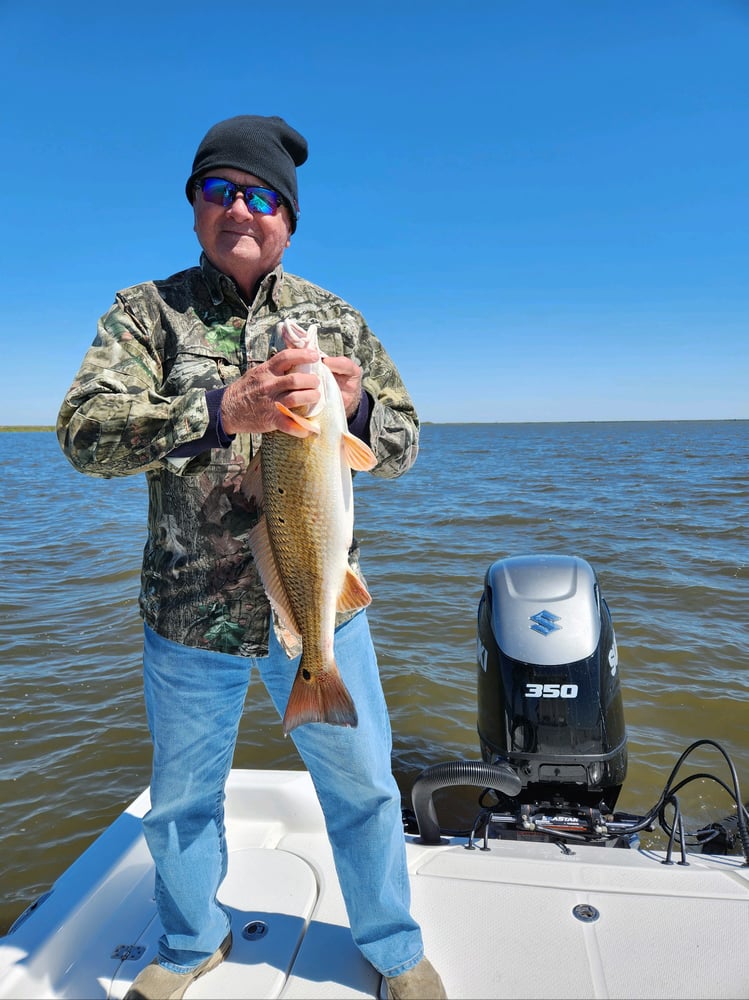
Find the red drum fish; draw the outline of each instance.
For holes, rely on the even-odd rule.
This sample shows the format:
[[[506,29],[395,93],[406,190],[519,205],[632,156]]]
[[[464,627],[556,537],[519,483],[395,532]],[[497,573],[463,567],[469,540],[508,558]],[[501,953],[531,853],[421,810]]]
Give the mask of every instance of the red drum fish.
[[[336,666],[333,647],[336,613],[364,609],[372,600],[364,584],[349,565],[348,556],[353,536],[353,491],[351,470],[369,470],[377,464],[372,450],[348,431],[343,399],[334,376],[322,361],[322,352],[317,362],[303,368],[318,375],[322,399],[306,412],[292,411],[277,402],[279,409],[311,433],[302,439],[277,430],[263,435],[260,456],[261,491],[255,486],[263,515],[251,534],[252,550],[265,590],[282,628],[302,638],[301,658],[283,720],[284,734],[309,721],[344,726],[357,726],[357,710]],[[316,325],[306,331],[290,320],[280,326],[287,347],[310,347],[319,351]]]

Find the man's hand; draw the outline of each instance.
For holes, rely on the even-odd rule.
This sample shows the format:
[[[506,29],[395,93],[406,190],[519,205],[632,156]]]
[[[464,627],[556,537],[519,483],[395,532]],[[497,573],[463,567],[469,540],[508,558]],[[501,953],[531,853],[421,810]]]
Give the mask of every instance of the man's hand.
[[[333,373],[342,395],[347,418],[349,419],[356,414],[362,395],[362,368],[350,358],[343,356],[339,357],[324,357],[323,362]]]
[[[299,366],[316,362],[319,358],[315,351],[304,348],[289,348],[278,353],[266,361],[246,371],[239,379],[227,386],[222,398],[221,413],[222,427],[227,434],[246,433],[263,434],[276,429],[297,437],[306,437],[309,433],[279,411],[274,403],[280,402],[290,409],[304,405],[314,406],[320,398],[319,381],[316,375],[292,370]]]

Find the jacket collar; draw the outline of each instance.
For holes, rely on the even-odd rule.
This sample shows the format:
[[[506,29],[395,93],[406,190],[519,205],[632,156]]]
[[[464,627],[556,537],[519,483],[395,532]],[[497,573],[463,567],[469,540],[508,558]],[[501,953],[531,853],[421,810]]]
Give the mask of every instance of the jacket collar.
[[[219,305],[225,298],[238,299],[247,307],[233,279],[215,267],[203,252],[200,261],[200,268],[214,305]],[[278,307],[280,300],[284,274],[282,264],[278,264],[276,268],[264,277],[260,284],[255,297],[255,301],[267,297]]]

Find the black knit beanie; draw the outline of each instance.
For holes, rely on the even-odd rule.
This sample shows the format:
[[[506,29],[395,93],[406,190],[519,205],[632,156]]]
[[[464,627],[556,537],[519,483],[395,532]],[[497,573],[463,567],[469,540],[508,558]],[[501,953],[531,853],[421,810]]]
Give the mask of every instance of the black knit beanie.
[[[299,212],[297,189],[296,167],[301,165],[307,160],[308,148],[306,140],[280,117],[272,116],[240,115],[217,123],[207,133],[198,148],[186,186],[188,201],[193,202],[196,181],[214,169],[230,167],[256,176],[283,197],[290,209],[292,233],[295,229]]]

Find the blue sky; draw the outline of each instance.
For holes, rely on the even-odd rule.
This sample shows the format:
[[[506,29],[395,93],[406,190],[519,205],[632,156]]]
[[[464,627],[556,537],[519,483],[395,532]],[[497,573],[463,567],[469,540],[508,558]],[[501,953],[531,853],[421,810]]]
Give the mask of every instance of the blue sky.
[[[342,295],[359,308],[393,355],[425,421],[494,421],[749,418],[749,119],[749,4],[740,0],[501,0],[482,3],[405,0],[356,5],[324,0],[258,5],[133,0],[125,5],[45,1],[27,5],[0,0],[0,84],[3,93],[0,210],[4,232],[0,281],[0,424],[53,424],[61,400],[117,289],[194,265],[199,251],[183,189],[196,146],[212,123],[238,113],[280,114],[308,138],[311,158],[299,171],[301,219],[284,266]]]

